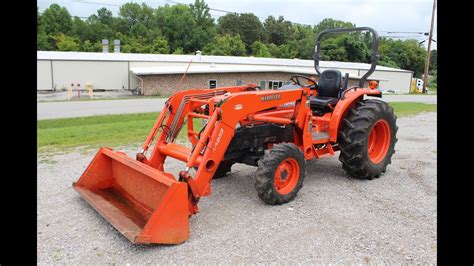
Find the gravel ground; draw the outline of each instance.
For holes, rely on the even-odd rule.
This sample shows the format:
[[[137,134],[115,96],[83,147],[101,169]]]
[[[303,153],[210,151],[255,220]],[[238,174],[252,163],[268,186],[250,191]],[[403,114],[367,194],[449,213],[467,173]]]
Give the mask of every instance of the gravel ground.
[[[345,174],[337,157],[308,162],[304,186],[294,201],[283,206],[268,206],[260,201],[253,187],[255,168],[238,164],[233,167],[233,173],[226,178],[214,180],[212,196],[200,200],[200,213],[190,219],[191,238],[181,245],[169,246],[134,246],[90,207],[71,187],[72,182],[77,180],[95,153],[82,154],[78,152],[51,156],[38,155],[38,260],[40,264],[63,263],[86,264],[109,263],[125,264],[129,263],[200,264],[213,262],[224,263],[256,263],[260,262],[287,263],[389,263],[436,264],[437,241],[436,228],[437,211],[436,206],[437,183],[436,166],[437,151],[436,140],[436,113],[423,113],[416,116],[399,119],[398,141],[395,154],[386,174],[379,179],[369,181],[353,180]],[[180,163],[171,161],[167,168],[177,173],[182,167]],[[126,152],[132,155],[136,152],[136,148],[125,148]]]

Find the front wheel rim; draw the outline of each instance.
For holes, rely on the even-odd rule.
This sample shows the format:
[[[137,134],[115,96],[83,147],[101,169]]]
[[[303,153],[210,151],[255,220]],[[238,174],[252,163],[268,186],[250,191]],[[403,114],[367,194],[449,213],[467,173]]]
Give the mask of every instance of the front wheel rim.
[[[300,168],[297,160],[293,158],[287,158],[282,161],[278,166],[275,172],[274,177],[274,186],[278,193],[285,195],[293,191],[297,184],[299,179],[300,172]]]
[[[380,119],[373,126],[369,134],[368,141],[368,155],[370,160],[375,164],[381,163],[385,157],[389,149],[390,143],[390,128],[386,120]]]

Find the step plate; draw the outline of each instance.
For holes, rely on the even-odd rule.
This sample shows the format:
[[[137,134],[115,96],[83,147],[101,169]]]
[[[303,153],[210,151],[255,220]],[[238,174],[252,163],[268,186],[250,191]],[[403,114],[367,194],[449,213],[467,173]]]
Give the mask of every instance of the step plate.
[[[326,132],[312,132],[312,137],[313,141],[316,140],[330,139],[329,138],[329,134]]]

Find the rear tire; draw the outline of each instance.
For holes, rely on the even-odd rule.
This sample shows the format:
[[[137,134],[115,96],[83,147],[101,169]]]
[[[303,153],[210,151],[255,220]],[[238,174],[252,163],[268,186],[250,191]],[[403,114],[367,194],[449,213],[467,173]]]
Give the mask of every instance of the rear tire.
[[[234,163],[235,162],[229,161],[222,161],[216,170],[212,179],[219,179],[224,177],[228,174],[227,173],[231,172],[231,168]],[[198,167],[194,167],[195,171],[199,170],[198,169]]]
[[[291,201],[296,197],[298,192],[302,187],[305,174],[305,162],[303,152],[295,145],[291,143],[283,143],[274,145],[272,149],[261,159],[258,162],[258,169],[256,173],[256,179],[255,188],[261,200],[270,205],[280,205]]]
[[[350,110],[348,115],[343,121],[341,130],[339,134],[339,145],[341,152],[339,158],[343,165],[343,169],[351,176],[358,179],[371,179],[380,177],[382,173],[386,172],[387,165],[391,163],[391,157],[395,152],[394,147],[397,140],[396,135],[398,128],[396,125],[396,116],[393,111],[393,108],[385,102],[378,100],[364,100],[359,102]]]

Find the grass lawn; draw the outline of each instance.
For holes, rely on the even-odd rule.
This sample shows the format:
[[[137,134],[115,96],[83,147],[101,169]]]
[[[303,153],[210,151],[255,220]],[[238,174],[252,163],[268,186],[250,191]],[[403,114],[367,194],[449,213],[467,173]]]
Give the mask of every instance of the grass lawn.
[[[406,116],[415,115],[421,112],[436,112],[437,110],[437,104],[430,104],[411,102],[391,102],[390,104],[394,109],[395,113],[398,117],[402,117]]]
[[[108,115],[76,118],[41,120],[37,121],[37,142],[38,152],[56,152],[81,146],[87,149],[92,148],[92,149],[104,146],[115,148],[133,143],[137,143],[137,150],[142,142],[143,143],[158,116],[158,113],[140,113],[138,114]],[[389,104],[393,106],[398,117],[414,115],[424,111],[429,112],[436,112],[436,104],[430,104],[403,102],[394,102]],[[199,130],[202,126],[201,119],[195,119],[195,130]],[[186,137],[185,130],[182,130],[178,138],[183,141]]]

